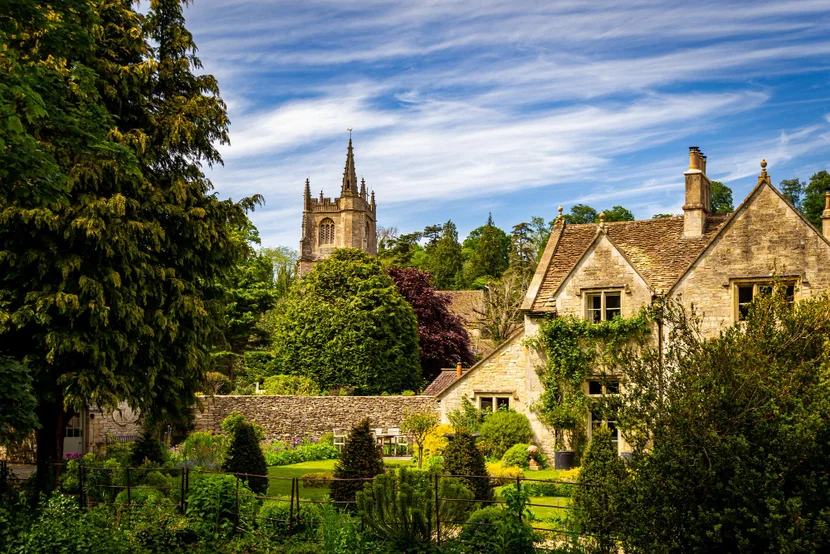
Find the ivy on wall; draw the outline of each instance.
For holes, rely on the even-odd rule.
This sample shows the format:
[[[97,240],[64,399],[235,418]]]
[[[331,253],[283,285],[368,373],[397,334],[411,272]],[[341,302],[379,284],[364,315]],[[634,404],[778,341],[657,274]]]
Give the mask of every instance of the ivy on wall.
[[[554,430],[556,450],[562,450],[567,446],[578,451],[584,447],[585,429],[591,399],[585,394],[584,381],[591,376],[603,377],[614,373],[610,365],[611,359],[609,354],[620,349],[643,343],[651,332],[650,319],[644,307],[634,316],[628,318],[620,317],[597,323],[571,315],[555,317],[546,321],[541,327],[538,335],[528,340],[528,345],[536,349],[546,363],[536,369],[544,389],[538,401],[532,408],[539,416],[542,422]]]

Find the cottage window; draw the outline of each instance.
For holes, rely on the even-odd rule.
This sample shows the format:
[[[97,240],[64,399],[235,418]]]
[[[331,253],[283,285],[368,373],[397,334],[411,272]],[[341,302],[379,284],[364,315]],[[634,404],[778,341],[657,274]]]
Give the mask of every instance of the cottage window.
[[[328,244],[334,244],[335,234],[335,229],[333,220],[329,218],[324,218],[321,222],[319,226],[319,244],[323,245]]]
[[[506,395],[477,395],[479,409],[495,412],[502,409],[506,410],[510,408],[510,397]]]
[[[612,444],[615,450],[619,453],[620,449],[619,431],[614,420],[603,419],[599,413],[593,411],[589,412],[590,420],[589,428],[592,436],[592,432],[605,423],[611,432]],[[588,396],[598,396],[615,394],[619,394],[620,390],[620,385],[618,380],[600,380],[597,379],[588,381]]]
[[[761,296],[772,294],[775,284],[771,281],[761,281],[757,282],[749,281],[740,281],[734,283],[735,313],[735,319],[739,321],[745,320],[748,315],[750,305],[755,298]],[[780,286],[785,287],[785,297],[788,302],[792,303],[795,299],[795,288],[796,284],[793,280],[789,282],[782,282]]]
[[[621,291],[601,291],[598,292],[586,294],[586,316],[591,322],[596,323],[613,319],[621,315]]]

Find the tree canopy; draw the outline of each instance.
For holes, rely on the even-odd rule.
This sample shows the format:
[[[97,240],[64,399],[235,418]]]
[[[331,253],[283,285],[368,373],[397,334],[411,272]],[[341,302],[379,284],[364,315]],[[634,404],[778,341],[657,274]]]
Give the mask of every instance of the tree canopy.
[[[712,213],[721,214],[729,213],[734,211],[732,191],[731,188],[718,181],[712,181],[710,189],[710,210]]]
[[[41,486],[48,486],[49,464],[59,459],[66,413],[92,401],[109,408],[124,400],[144,413],[162,418],[177,417],[188,410],[209,366],[208,349],[218,331],[216,286],[245,253],[234,233],[248,225],[246,211],[256,205],[257,197],[239,203],[215,197],[201,167],[222,162],[215,145],[227,142],[227,118],[215,78],[201,72],[192,37],[185,27],[179,0],[153,0],[145,16],[126,2],[47,4],[24,1],[15,3],[16,18],[2,17],[4,40],[3,61],[13,67],[16,120],[9,118],[3,140],[44,153],[20,160],[2,181],[9,189],[0,198],[0,247],[2,314],[0,328],[0,354],[24,364],[31,374],[38,399],[38,475]],[[24,183],[27,194],[14,192]]]
[[[358,249],[338,249],[320,263],[303,279],[294,284],[277,317],[273,334],[274,364],[277,373],[303,375],[312,379],[323,389],[342,387],[354,388],[360,394],[375,394],[419,389],[421,378],[418,344],[418,322],[412,308],[383,269],[376,258]]]
[[[419,349],[422,372],[427,381],[431,381],[445,367],[453,367],[459,362],[468,366],[474,362],[469,336],[460,319],[449,311],[450,297],[437,291],[430,283],[430,275],[414,268],[391,268],[386,271],[394,282],[398,290],[412,307],[418,321]]]

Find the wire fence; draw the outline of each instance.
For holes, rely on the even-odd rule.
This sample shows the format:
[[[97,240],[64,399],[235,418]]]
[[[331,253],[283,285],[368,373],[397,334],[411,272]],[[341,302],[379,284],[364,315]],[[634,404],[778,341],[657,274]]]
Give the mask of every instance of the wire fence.
[[[318,521],[308,514],[312,505],[355,506],[356,500],[333,501],[322,493],[312,494],[309,489],[324,489],[339,481],[371,483],[373,478],[340,479],[331,477],[306,478],[248,474],[182,467],[164,468],[91,466],[77,463],[69,473],[67,463],[53,464],[52,481],[56,489],[76,498],[80,507],[86,509],[103,504],[115,504],[129,512],[145,505],[147,491],[156,491],[172,501],[180,514],[187,514],[189,493],[194,482],[209,474],[230,475],[234,477],[232,520],[234,533],[258,533],[259,522],[266,521],[285,525],[289,536]],[[455,536],[466,526],[486,526],[494,523],[452,519],[453,510],[448,508],[455,503],[463,503],[481,507],[490,505],[503,506],[508,502],[497,497],[487,500],[441,496],[441,480],[454,480],[467,484],[486,479],[491,488],[514,486],[517,492],[525,491],[531,499],[524,506],[532,514],[539,509],[552,514],[542,518],[531,516],[527,522],[533,529],[551,540],[584,536],[573,523],[572,515],[575,509],[570,500],[576,487],[591,487],[590,483],[551,479],[537,479],[526,477],[501,477],[473,475],[431,474],[429,478],[432,490],[434,538],[438,543]],[[32,464],[13,464],[0,460],[0,497],[14,491],[33,492]],[[251,499],[261,502],[288,503],[287,517],[270,517],[239,508]],[[258,494],[241,485],[252,478],[268,480],[267,491],[277,491],[272,494]],[[359,521],[344,519],[343,525],[359,525]],[[151,479],[150,474],[162,475],[164,479]],[[558,499],[560,503],[550,503],[550,498]],[[526,514],[519,512],[518,518],[527,518]]]

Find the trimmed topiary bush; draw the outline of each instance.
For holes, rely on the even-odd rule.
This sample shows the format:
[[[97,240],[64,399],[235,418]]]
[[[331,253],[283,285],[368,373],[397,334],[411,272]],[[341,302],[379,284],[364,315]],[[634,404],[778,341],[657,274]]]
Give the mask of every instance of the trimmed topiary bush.
[[[465,432],[460,432],[450,439],[448,444],[444,451],[444,468],[447,473],[453,475],[478,476],[488,476],[483,454],[476,444],[473,436]],[[476,500],[493,500],[493,490],[488,478],[482,478],[465,477],[461,478],[474,494]]]
[[[527,448],[531,445],[520,443],[512,446],[505,452],[502,458],[502,465],[506,467],[519,467],[523,469],[529,469],[530,455]]]
[[[237,426],[229,447],[222,467],[223,471],[231,473],[241,473],[262,476],[267,475],[267,465],[254,429],[251,424],[244,422]],[[268,481],[266,477],[245,476],[244,479],[252,490],[259,494],[264,494],[268,487]]]
[[[365,420],[351,430],[343,448],[339,462],[335,465],[334,474],[335,479],[354,479],[363,478],[370,479],[384,472],[383,461],[374,438],[370,433],[368,420]],[[350,502],[355,500],[356,491],[362,490],[365,481],[356,480],[352,481],[333,481],[330,488],[330,497],[337,502]]]
[[[499,410],[487,418],[480,428],[482,449],[489,455],[501,458],[508,449],[517,444],[524,443],[529,443],[532,436],[532,431],[527,416],[511,410]]]

